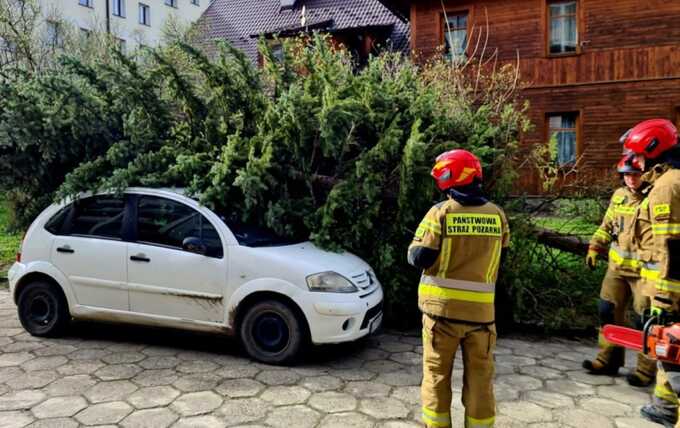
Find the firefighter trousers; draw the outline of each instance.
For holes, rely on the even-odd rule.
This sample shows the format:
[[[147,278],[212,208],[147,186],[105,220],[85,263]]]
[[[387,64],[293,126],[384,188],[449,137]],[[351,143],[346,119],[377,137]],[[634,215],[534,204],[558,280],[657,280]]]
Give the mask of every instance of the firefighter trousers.
[[[493,388],[494,366],[493,352],[495,348],[496,338],[495,325],[484,325],[459,322],[423,314],[423,378],[421,389],[423,422],[429,427],[451,427],[451,412],[452,392],[451,381],[454,358],[458,348],[462,348],[463,374],[462,402],[465,409],[465,428],[484,428],[493,426],[495,418],[495,401]]]
[[[640,279],[634,276],[624,275],[609,268],[604,278],[601,286],[599,310],[601,325],[607,324],[626,325],[626,312],[631,300],[634,312],[639,316],[650,306],[650,298],[642,293]],[[600,331],[599,340],[600,350],[595,360],[599,365],[617,368],[624,365],[624,348],[607,342]],[[655,377],[656,367],[656,362],[639,353],[637,360],[636,374],[639,378],[651,381]]]

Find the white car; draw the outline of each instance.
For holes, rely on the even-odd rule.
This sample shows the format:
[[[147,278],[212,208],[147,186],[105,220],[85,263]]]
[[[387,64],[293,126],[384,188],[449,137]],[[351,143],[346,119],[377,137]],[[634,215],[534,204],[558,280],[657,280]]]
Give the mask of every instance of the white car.
[[[62,332],[72,318],[132,323],[238,335],[249,355],[262,362],[277,364],[293,362],[305,343],[337,343],[355,340],[376,330],[382,322],[383,291],[370,265],[352,254],[325,252],[309,242],[297,243],[285,242],[268,232],[228,221],[178,190],[166,189],[130,188],[121,195],[106,193],[82,197],[71,203],[54,204],[43,211],[28,229],[15,263],[9,271],[9,283],[22,326],[34,336],[54,336]]]

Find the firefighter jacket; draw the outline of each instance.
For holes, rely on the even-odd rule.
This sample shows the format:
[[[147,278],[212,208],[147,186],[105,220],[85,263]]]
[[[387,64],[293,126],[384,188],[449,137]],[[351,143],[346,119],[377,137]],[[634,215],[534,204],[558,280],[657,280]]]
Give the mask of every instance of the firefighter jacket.
[[[412,265],[425,268],[422,275],[418,291],[419,308],[423,312],[432,316],[473,323],[494,323],[494,308],[495,286],[501,258],[501,249],[509,245],[509,227],[503,210],[489,202],[474,206],[465,206],[454,200],[450,199],[432,207],[421,222],[409,248],[409,261]],[[416,261],[424,253],[434,254],[430,263],[423,264]]]
[[[652,187],[646,199],[642,202],[638,220],[639,255],[642,262],[641,275],[647,285],[654,288],[648,293],[655,296],[652,305],[680,311],[680,242],[680,169],[672,169],[667,165],[658,165],[643,177],[653,183]]]
[[[622,275],[639,276],[640,262],[636,252],[636,246],[634,242],[635,232],[634,221],[637,207],[642,203],[643,193],[631,191],[628,187],[624,186],[615,191],[612,197],[608,208],[601,224],[592,237],[588,248],[602,254],[608,254],[609,264],[609,269]]]

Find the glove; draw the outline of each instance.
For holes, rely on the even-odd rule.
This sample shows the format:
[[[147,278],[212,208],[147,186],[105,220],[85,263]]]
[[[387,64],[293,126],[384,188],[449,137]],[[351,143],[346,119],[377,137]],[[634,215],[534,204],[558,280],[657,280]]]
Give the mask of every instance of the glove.
[[[586,265],[593,271],[596,267],[598,262],[599,254],[596,250],[589,249],[586,258]]]

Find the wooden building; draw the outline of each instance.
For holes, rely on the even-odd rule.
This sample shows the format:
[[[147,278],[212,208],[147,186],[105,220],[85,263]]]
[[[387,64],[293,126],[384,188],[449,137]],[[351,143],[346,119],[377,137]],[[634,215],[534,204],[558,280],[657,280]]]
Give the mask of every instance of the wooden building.
[[[519,53],[522,81],[529,83],[523,94],[531,102],[530,115],[535,129],[523,136],[524,144],[544,144],[552,134],[557,136],[559,153],[558,162],[567,166],[580,159],[579,169],[585,173],[611,177],[614,165],[620,156],[622,148],[618,141],[622,133],[641,120],[660,117],[680,122],[680,2],[659,0],[449,0],[384,0],[384,4],[411,23],[411,48],[423,57],[440,54],[442,46],[453,55],[470,55],[473,47],[468,38],[474,28],[484,27],[488,15],[489,27],[489,48],[497,48],[500,60],[514,61]],[[541,187],[535,177],[525,177],[523,188],[530,193],[538,193]]]

